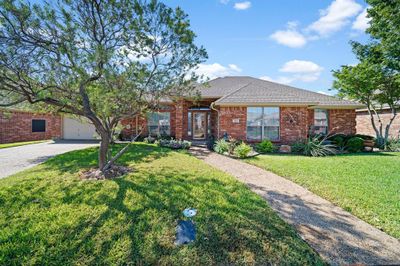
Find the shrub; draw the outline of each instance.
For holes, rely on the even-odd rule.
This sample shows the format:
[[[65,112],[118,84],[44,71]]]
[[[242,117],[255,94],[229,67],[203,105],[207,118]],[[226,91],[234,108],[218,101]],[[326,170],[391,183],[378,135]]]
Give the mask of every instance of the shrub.
[[[223,139],[221,139],[217,141],[216,142],[214,146],[214,151],[220,154],[222,154],[226,152],[228,152],[229,148],[229,143]]]
[[[331,138],[331,139],[335,145],[338,149],[338,150],[343,151],[344,151],[344,150],[346,146],[346,137],[341,135],[337,135]]]
[[[398,139],[390,139],[387,144],[386,146],[386,150],[394,152],[400,152],[400,138]]]
[[[154,137],[150,136],[147,137],[143,139],[145,140],[142,140],[146,143],[151,143],[149,144],[154,143],[155,143],[156,139]]]
[[[364,140],[360,137],[353,137],[349,139],[346,144],[346,150],[349,152],[354,153],[362,151],[362,150],[364,147]]]
[[[294,143],[293,143],[291,147],[291,151],[294,153],[303,153],[304,149],[305,141],[298,141]]]
[[[292,151],[294,152],[301,153],[305,155],[314,157],[318,157],[337,154],[336,153],[335,145],[329,144],[325,144],[326,140],[325,138],[321,140],[318,136],[313,136],[315,137],[310,138],[306,141],[302,142],[298,142],[292,146]]]
[[[262,153],[267,153],[275,151],[275,147],[271,141],[269,140],[263,140],[263,141],[257,144],[256,147],[257,152]]]
[[[233,153],[234,155],[234,152],[235,148],[241,144],[242,142],[241,140],[237,140],[231,137],[228,140],[228,153],[232,155]]]
[[[169,139],[171,140],[165,139],[161,139],[156,141],[157,145],[161,147],[166,147],[174,149],[189,149],[191,146],[191,142],[184,140],[179,140]]]
[[[238,157],[241,158],[246,158],[252,150],[251,146],[247,145],[246,143],[242,142],[242,143],[235,147],[233,154]]]

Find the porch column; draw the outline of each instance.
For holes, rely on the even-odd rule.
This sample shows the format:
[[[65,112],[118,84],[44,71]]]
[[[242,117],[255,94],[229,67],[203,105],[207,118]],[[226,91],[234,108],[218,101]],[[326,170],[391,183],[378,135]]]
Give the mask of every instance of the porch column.
[[[184,100],[180,100],[176,102],[176,119],[175,123],[176,123],[175,133],[176,139],[185,139],[187,134],[187,114],[188,110],[186,101]]]

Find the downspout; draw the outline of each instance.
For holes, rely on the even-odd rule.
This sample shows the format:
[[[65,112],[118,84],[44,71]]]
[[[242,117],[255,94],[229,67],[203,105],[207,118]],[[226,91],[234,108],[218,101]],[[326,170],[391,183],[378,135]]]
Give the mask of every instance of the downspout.
[[[210,106],[211,109],[217,112],[217,139],[221,138],[220,137],[220,123],[219,118],[220,120],[220,114],[219,110],[214,107],[215,106],[215,102],[212,102]]]

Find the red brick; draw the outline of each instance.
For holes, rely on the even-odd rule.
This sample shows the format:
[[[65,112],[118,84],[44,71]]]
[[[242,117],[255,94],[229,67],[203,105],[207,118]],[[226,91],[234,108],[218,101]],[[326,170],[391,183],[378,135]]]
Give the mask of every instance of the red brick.
[[[57,138],[61,138],[61,116],[58,115],[28,112],[13,110],[0,110],[0,143],[8,143],[26,141],[43,140]],[[32,132],[32,119],[42,119],[46,120],[46,132]]]

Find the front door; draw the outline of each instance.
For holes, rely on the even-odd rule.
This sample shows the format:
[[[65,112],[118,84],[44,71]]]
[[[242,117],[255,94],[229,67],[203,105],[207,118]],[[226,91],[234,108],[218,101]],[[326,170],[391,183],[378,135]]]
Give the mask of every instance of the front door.
[[[202,140],[206,139],[207,127],[207,113],[205,112],[193,112],[193,139],[198,140]]]

